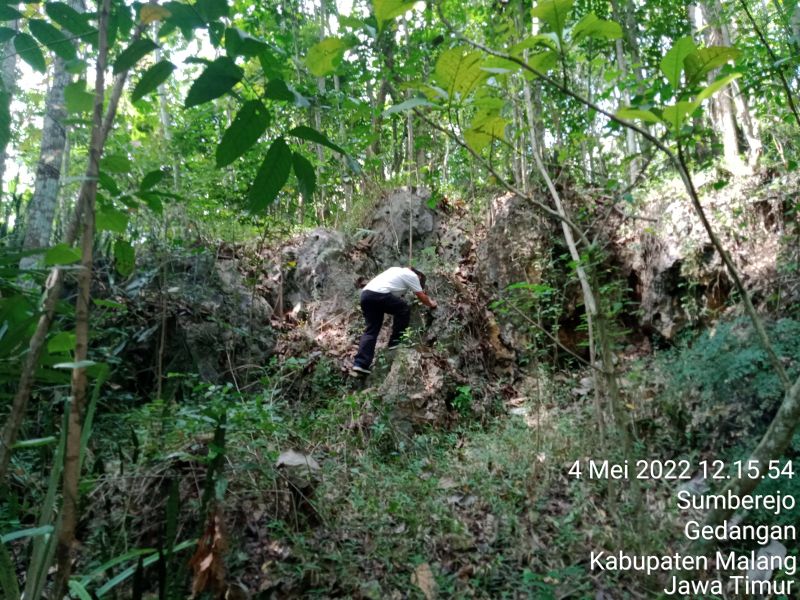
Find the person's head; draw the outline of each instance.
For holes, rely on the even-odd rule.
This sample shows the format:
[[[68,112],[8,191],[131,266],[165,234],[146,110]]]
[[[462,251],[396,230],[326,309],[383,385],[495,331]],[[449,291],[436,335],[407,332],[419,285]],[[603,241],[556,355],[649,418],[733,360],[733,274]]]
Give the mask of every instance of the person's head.
[[[410,266],[406,268],[408,268],[417,275],[418,278],[420,282],[420,284],[423,289],[423,291],[426,287],[426,278],[425,274],[418,270]]]

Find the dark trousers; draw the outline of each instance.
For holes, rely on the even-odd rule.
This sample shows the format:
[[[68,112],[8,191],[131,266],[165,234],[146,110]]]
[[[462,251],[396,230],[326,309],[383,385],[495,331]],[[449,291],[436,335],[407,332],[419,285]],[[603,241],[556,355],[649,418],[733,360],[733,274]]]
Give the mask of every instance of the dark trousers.
[[[354,364],[368,369],[373,360],[378,336],[382,327],[385,313],[393,316],[393,323],[391,336],[389,342],[390,346],[399,342],[403,333],[410,323],[410,307],[404,300],[390,293],[381,293],[365,290],[360,295],[360,304],[366,323],[366,328],[360,340],[358,352],[354,360]]]

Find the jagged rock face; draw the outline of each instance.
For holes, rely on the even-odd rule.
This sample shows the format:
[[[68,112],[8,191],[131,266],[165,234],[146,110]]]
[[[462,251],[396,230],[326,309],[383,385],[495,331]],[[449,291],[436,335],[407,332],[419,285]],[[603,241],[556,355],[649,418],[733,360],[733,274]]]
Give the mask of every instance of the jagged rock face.
[[[406,190],[400,190],[390,194],[378,204],[369,225],[372,239],[372,256],[381,268],[408,263],[410,236],[412,241],[412,250],[415,255],[423,248],[436,245],[439,220],[437,213],[428,207],[426,203],[431,194],[425,190],[417,193]]]
[[[487,227],[485,237],[477,247],[477,272],[481,283],[489,289],[500,290],[514,283],[521,282],[535,283],[540,280],[542,271],[542,261],[546,256],[548,245],[549,226],[527,201],[517,196],[506,194],[493,201],[493,220]]]
[[[613,260],[622,266],[639,306],[637,318],[644,333],[656,333],[669,340],[687,325],[715,317],[725,306],[733,288],[729,275],[682,188],[677,185],[672,189],[663,189],[651,195],[635,209],[637,219],[616,223],[616,230],[610,235],[615,247]],[[781,234],[785,227],[780,203],[771,197],[770,187],[754,179],[735,180],[719,191],[709,190],[711,182],[698,175],[696,184],[700,185],[704,209],[713,221],[715,230],[757,304],[767,298],[778,276],[776,266],[781,251]]]

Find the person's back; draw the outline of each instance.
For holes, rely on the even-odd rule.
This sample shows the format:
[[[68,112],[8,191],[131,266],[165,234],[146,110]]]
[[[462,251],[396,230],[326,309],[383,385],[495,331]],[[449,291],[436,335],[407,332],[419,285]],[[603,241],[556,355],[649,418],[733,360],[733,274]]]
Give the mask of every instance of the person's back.
[[[394,267],[390,267],[369,281],[363,290],[379,293],[391,293],[397,296],[402,295],[407,291],[418,292],[422,292],[422,286],[419,277],[410,268]]]

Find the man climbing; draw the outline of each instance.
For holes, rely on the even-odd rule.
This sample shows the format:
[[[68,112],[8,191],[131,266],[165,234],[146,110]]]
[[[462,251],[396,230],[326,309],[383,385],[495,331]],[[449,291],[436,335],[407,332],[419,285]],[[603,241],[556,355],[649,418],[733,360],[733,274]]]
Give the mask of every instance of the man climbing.
[[[437,303],[424,292],[426,275],[411,267],[391,267],[369,281],[363,289],[360,296],[360,304],[366,323],[366,328],[360,340],[359,348],[352,367],[353,374],[368,374],[374,355],[376,342],[382,327],[385,313],[393,316],[392,332],[388,344],[388,349],[396,348],[400,343],[401,336],[408,327],[410,319],[410,306],[402,297],[407,291],[411,290],[423,304],[433,309],[437,308]]]

